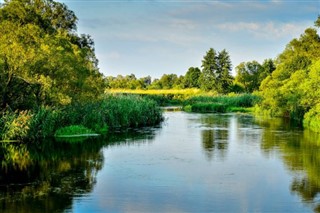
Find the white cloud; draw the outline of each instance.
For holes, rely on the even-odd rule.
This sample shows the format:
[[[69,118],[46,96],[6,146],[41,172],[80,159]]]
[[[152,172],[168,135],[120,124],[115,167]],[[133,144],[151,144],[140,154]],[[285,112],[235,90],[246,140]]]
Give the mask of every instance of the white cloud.
[[[295,37],[299,35],[304,32],[304,28],[305,30],[309,25],[310,27],[310,23],[303,22],[299,23],[286,23],[264,22],[242,22],[232,23],[228,22],[230,23],[225,23],[217,25],[217,26],[220,30],[224,30],[232,32],[247,32],[253,35],[258,38],[260,38],[272,40],[284,38],[289,37]]]

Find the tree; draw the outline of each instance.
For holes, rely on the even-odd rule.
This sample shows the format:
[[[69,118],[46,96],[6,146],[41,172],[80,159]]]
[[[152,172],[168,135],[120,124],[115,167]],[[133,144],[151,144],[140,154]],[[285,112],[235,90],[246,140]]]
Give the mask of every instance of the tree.
[[[320,57],[320,37],[317,33],[317,29],[309,28],[297,39],[293,39],[286,47],[284,51],[280,54],[276,60],[276,69],[267,77],[262,82],[260,88],[260,94],[263,98],[263,101],[259,104],[260,110],[274,116],[284,116],[296,119],[301,121],[306,113],[314,108],[315,110],[311,112],[315,119],[311,118],[313,124],[320,123],[318,118],[320,113],[316,107],[319,103],[320,80],[315,76],[317,76]]]
[[[94,98],[103,91],[104,83],[102,76],[97,67],[98,63],[94,53],[94,41],[87,35],[76,35],[76,23],[77,19],[73,12],[67,9],[66,5],[50,0],[7,0],[0,7],[0,76],[1,108],[8,106],[12,108],[29,108],[39,105],[69,104],[73,101],[83,101],[89,98]]]
[[[201,72],[199,68],[195,67],[190,67],[186,73],[184,79],[184,87],[187,88],[199,88],[199,78],[201,74]]]
[[[262,72],[262,67],[257,61],[253,61],[251,62],[243,62],[239,64],[236,68],[236,76],[235,81],[243,85],[245,92],[250,93],[254,91],[259,89],[260,83],[259,81],[260,75]]]
[[[233,82],[233,78],[231,74],[232,66],[229,54],[225,49],[218,53],[211,47],[204,57],[202,61],[202,72],[200,78],[200,87],[206,91],[213,90],[217,91],[219,93],[228,93]]]
[[[216,89],[216,81],[217,77],[216,75],[217,69],[217,65],[216,58],[217,60],[217,55],[216,51],[212,48],[210,48],[207,52],[202,61],[202,71],[199,82],[200,82],[200,86],[203,90],[207,91]]]
[[[231,76],[232,64],[228,53],[225,49],[220,52],[219,53],[217,57],[217,74],[216,83],[217,91],[220,93],[228,93],[230,90],[230,86],[232,85],[233,79],[232,74]]]

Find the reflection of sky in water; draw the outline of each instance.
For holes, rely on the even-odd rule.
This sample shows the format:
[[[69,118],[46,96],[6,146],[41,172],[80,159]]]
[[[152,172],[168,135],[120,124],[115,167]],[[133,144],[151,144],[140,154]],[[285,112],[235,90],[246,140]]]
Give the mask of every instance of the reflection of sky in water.
[[[89,196],[76,198],[71,211],[76,212],[305,212],[310,210],[301,203],[299,197],[290,193],[291,175],[285,167],[280,156],[275,153],[267,155],[261,150],[262,136],[264,129],[253,123],[253,119],[249,116],[235,115],[189,114],[181,112],[169,112],[164,115],[169,118],[157,133],[154,138],[146,139],[146,143],[137,143],[113,146],[109,146],[103,149],[105,159],[104,168],[97,174],[97,182],[93,191]]]

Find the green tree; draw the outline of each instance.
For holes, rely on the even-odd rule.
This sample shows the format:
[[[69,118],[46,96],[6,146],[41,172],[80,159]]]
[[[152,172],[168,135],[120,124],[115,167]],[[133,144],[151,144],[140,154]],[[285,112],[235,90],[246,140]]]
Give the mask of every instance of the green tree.
[[[262,67],[257,61],[253,61],[251,62],[243,62],[239,64],[236,68],[236,76],[235,81],[243,85],[245,92],[250,93],[254,91],[254,90],[258,90],[260,85],[259,78],[260,80],[260,75],[262,72]]]
[[[212,90],[216,90],[216,82],[217,78],[216,74],[217,70],[217,64],[216,59],[217,61],[217,55],[216,51],[212,48],[210,48],[207,52],[202,61],[202,71],[201,75],[199,79],[200,86],[203,90],[207,91]]]
[[[227,51],[225,49],[218,53],[216,62],[217,62],[216,80],[217,90],[220,93],[228,93],[230,90],[230,86],[231,86],[233,82],[233,78],[231,74],[232,69],[232,65],[230,57]]]
[[[301,121],[303,118],[305,113],[316,107],[319,102],[318,94],[320,89],[319,88],[320,82],[314,73],[317,73],[317,67],[320,56],[320,39],[316,29],[309,28],[297,39],[293,39],[286,47],[284,51],[280,54],[276,60],[276,69],[267,77],[262,82],[260,88],[260,94],[263,98],[263,100],[259,105],[260,111],[275,116],[286,116]],[[317,110],[314,110],[312,114],[313,116],[317,117]],[[312,122],[320,122],[320,120]]]
[[[0,76],[1,108],[8,106],[12,108],[30,108],[36,105],[45,105],[68,104],[74,101],[83,101],[89,98],[94,98],[103,91],[104,83],[102,76],[97,67],[98,62],[94,53],[94,44],[92,39],[87,35],[76,35],[76,16],[63,4],[48,0],[7,0],[0,7]]]
[[[201,72],[199,68],[195,67],[190,67],[186,73],[184,79],[184,87],[187,88],[199,88],[199,78],[201,74]]]

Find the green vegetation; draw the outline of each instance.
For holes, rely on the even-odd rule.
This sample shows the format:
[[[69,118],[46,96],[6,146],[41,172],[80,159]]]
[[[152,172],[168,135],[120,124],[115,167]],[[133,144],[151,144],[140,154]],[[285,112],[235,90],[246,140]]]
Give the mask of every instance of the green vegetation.
[[[191,112],[216,112],[220,113],[231,112],[249,112],[250,110],[249,108],[253,107],[260,99],[258,96],[250,94],[243,94],[241,95],[218,96],[196,96],[189,99],[184,102],[184,107],[182,108],[186,111]]]
[[[317,33],[317,30],[313,28],[308,28],[300,37],[299,39],[293,39],[287,46],[284,51],[280,54],[276,60],[276,69],[267,77],[261,83],[259,95],[263,98],[256,109],[257,113],[272,116],[288,117],[302,123],[304,118],[303,126],[319,132],[320,120],[320,109],[319,107],[320,101],[320,37]],[[320,17],[318,17],[317,23],[319,23]]]
[[[97,60],[94,51],[94,43],[89,35],[78,35],[76,31],[77,16],[64,4],[50,0],[9,0],[0,5],[0,122],[0,140],[5,141],[15,140],[24,141],[33,141],[44,138],[52,137],[56,134],[66,134],[70,131],[105,134],[109,130],[158,124],[162,118],[161,111],[154,101],[140,97],[124,96],[105,96],[104,91],[106,84],[103,75],[99,72]]]
[[[58,129],[55,134],[56,137],[66,137],[71,136],[88,135],[96,135],[96,133],[89,129],[81,125],[70,125],[72,126],[63,127]]]
[[[30,111],[10,112],[6,111],[1,117],[0,124],[0,138],[3,140],[29,140],[31,141],[43,138],[52,137],[55,135],[68,134],[67,131],[77,131],[88,134],[87,130],[90,129],[90,133],[106,134],[108,130],[113,131],[116,129],[123,129],[140,127],[154,125],[158,124],[162,119],[162,113],[155,101],[138,96],[128,95],[109,95],[100,100],[88,103],[80,104],[79,103],[70,105],[57,109],[51,107],[41,108],[37,110]],[[87,129],[77,128],[80,126]]]

